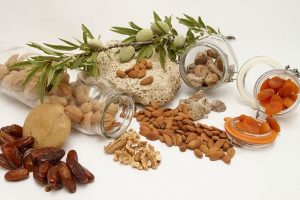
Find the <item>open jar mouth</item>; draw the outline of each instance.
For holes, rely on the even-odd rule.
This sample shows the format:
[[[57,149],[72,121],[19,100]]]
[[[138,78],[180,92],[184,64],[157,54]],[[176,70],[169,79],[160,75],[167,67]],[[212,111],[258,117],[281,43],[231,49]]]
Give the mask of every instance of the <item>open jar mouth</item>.
[[[226,77],[227,78],[229,73],[228,64],[226,57],[227,55],[217,46],[216,45],[204,42],[197,42],[196,44],[192,45],[184,52],[180,58],[179,67],[181,76],[185,83],[190,87],[199,90],[209,90],[217,88],[222,85],[222,83],[226,81]],[[188,74],[191,69],[192,71],[192,66],[193,64],[195,68],[196,66],[195,62],[194,64],[194,59],[197,53],[200,52],[204,52],[208,50],[216,51],[221,60],[222,66],[223,64],[222,71],[222,75],[218,77],[219,80],[215,83],[211,85],[203,85],[198,87],[194,86],[193,85],[188,78]],[[189,62],[186,60],[190,59],[190,55],[194,55],[193,60]],[[214,59],[214,63],[215,61],[217,59]]]
[[[236,125],[239,121],[239,119],[237,118],[233,118],[231,122],[232,126],[233,127],[237,130],[243,134],[247,135],[251,137],[257,138],[269,136],[271,133],[272,135],[272,131],[267,132],[265,133],[259,134],[255,134],[242,130]],[[260,121],[259,119],[258,121],[262,123],[261,119]]]
[[[288,71],[283,69],[273,69],[261,75],[256,82],[254,87],[254,91],[253,94],[255,95],[256,103],[260,111],[264,112],[265,114],[265,109],[261,104],[257,98],[256,98],[258,94],[263,83],[268,79],[275,77],[279,77],[285,80],[291,79],[289,80],[293,81],[299,88],[300,86],[300,82],[298,78],[295,75]],[[289,107],[276,114],[276,115],[280,116],[295,110],[298,105],[299,105],[300,101],[299,94],[295,94],[298,96],[292,106]]]
[[[134,114],[135,106],[134,102],[130,95],[126,93],[121,92],[119,93],[112,92],[109,96],[105,105],[101,118],[100,127],[99,127],[101,132],[106,138],[111,139],[115,139],[120,137],[126,130],[130,124]],[[116,113],[114,113],[113,120],[106,116],[111,116],[112,114],[110,110],[111,107],[114,107],[115,111],[112,111]]]

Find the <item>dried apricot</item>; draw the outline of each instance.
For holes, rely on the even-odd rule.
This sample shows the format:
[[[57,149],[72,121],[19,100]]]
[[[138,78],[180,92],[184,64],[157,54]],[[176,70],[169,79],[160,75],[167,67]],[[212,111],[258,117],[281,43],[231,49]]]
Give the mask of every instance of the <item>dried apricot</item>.
[[[268,123],[267,122],[263,122],[260,127],[260,132],[259,130],[260,134],[262,134],[267,133],[271,131],[271,129]]]
[[[284,85],[285,81],[285,80],[281,78],[276,76],[276,77],[271,78],[269,81],[269,87],[274,89],[278,89],[282,87]]]
[[[243,120],[247,117],[249,117],[247,115],[243,114],[239,116],[239,121],[242,122],[243,122]]]
[[[269,125],[271,129],[277,132],[280,132],[280,127],[276,119],[270,116],[268,116],[267,115],[266,120]]]
[[[292,81],[290,79],[286,81],[285,82],[282,88],[281,89],[281,93],[282,95],[280,96],[284,97],[287,97],[293,95],[294,93],[295,88],[293,87],[295,87]]]
[[[296,83],[295,84],[292,80],[291,83],[293,86],[294,94],[298,94],[299,92],[299,88]]]
[[[260,88],[260,91],[271,88],[269,86],[269,79],[270,81],[269,77],[268,79],[264,81]]]
[[[243,120],[242,124],[243,122],[243,127],[248,131],[246,132],[257,134],[260,132],[260,127],[259,122],[255,119],[249,116],[248,116]]]
[[[297,100],[298,96],[297,94],[294,94],[289,97],[295,102]]]
[[[284,97],[283,100],[283,105],[288,108],[291,107],[294,103],[295,102],[292,98],[288,97]]]
[[[275,94],[271,97],[270,102],[270,103],[275,101],[278,102],[282,103],[283,105],[283,100],[279,95]]]
[[[275,93],[273,89],[267,89],[260,91],[257,96],[258,99],[260,100],[264,100],[272,97],[274,93]]]
[[[283,109],[283,104],[282,102],[272,101],[274,102],[270,102],[270,104],[268,104],[265,108],[265,113],[268,115],[275,115],[282,111]]]
[[[262,106],[265,107],[270,103],[270,99],[264,99],[266,100],[261,100],[259,101]]]

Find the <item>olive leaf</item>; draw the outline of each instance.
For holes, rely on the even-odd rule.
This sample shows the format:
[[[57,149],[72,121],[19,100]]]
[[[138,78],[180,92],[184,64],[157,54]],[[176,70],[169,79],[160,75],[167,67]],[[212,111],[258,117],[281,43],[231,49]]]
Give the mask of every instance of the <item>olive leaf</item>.
[[[162,21],[158,14],[154,11],[153,10],[153,15],[155,23],[157,21]]]
[[[130,28],[120,27],[112,27],[110,30],[117,33],[125,35],[131,35],[129,36],[133,35],[136,35],[138,31]]]
[[[138,31],[139,31],[143,29],[134,23],[135,22],[130,21],[129,23],[130,27]]]
[[[70,51],[74,50],[78,48],[78,46],[70,46],[58,45],[54,45],[46,43],[43,44],[45,45],[52,48],[53,49],[66,51]]]
[[[160,64],[163,69],[165,69],[165,65],[166,55],[166,51],[164,47],[160,46],[159,48]]]

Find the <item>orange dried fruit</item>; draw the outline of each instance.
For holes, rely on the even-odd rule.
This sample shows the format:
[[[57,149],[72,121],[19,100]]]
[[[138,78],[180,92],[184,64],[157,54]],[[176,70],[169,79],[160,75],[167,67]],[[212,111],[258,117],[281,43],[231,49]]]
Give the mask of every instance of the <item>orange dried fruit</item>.
[[[267,89],[260,91],[257,96],[258,99],[260,100],[264,100],[272,97],[274,93],[275,93],[273,89]]]
[[[270,102],[270,103],[276,101],[282,103],[283,103],[283,100],[279,95],[275,94],[271,97]]]
[[[266,120],[269,125],[271,129],[277,132],[280,132],[280,126],[275,118],[271,117],[272,116],[268,116],[267,115]]]
[[[288,108],[292,106],[294,104],[295,100],[294,100],[290,97],[284,97],[283,100],[283,105]]]
[[[243,122],[243,120],[248,116],[244,114],[243,114],[239,116],[239,121],[242,122]]]
[[[269,77],[268,79],[264,81],[260,88],[260,91],[267,89],[269,89],[269,79],[270,81]]]
[[[274,89],[278,89],[282,87],[284,85],[285,81],[285,80],[279,77],[275,76],[276,77],[272,77],[269,81],[269,87]]]
[[[291,81],[291,83],[293,86],[293,88],[294,94],[298,94],[299,92],[299,88],[295,82]]]
[[[293,95],[294,93],[295,88],[293,87],[295,87],[293,82],[289,79],[287,80],[286,80],[280,92],[282,97],[287,97]]]
[[[260,134],[262,134],[267,133],[271,131],[271,129],[268,123],[267,122],[263,122],[260,127],[260,132],[259,130]]]
[[[247,116],[243,121],[243,123],[242,121],[244,127],[246,128],[247,132],[251,133],[258,134],[260,130],[260,126],[259,122],[255,119],[249,116]]]
[[[264,99],[266,100],[261,100],[259,101],[262,106],[265,107],[270,103],[270,99]]]
[[[298,96],[297,94],[294,94],[289,97],[295,102],[297,100]]]
[[[269,104],[265,107],[265,113],[268,115],[275,115],[282,111],[283,109],[283,104],[282,102],[274,101],[273,102],[269,102],[271,103]]]

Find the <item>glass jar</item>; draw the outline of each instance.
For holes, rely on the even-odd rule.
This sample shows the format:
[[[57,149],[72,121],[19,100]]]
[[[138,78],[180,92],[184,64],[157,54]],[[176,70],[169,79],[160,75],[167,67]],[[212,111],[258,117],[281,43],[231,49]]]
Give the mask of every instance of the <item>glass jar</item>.
[[[179,67],[181,76],[185,83],[190,87],[199,90],[209,90],[217,88],[224,83],[231,82],[235,73],[237,72],[238,67],[238,63],[234,52],[231,46],[226,39],[221,35],[210,35],[201,39],[194,44],[187,48],[185,52],[180,56]]]
[[[261,90],[261,87],[265,81],[274,77],[278,77],[284,80],[290,80],[300,89],[299,72],[296,70],[292,70],[288,67],[284,68],[283,65],[278,62],[272,58],[263,56],[259,56],[248,60],[241,68],[237,76],[237,85],[239,92],[244,99],[249,103],[252,108],[256,110],[261,111],[265,114],[265,109],[258,100],[257,96]],[[247,75],[248,75],[250,70],[255,68],[253,67],[258,67],[271,68],[259,76],[260,71],[254,71],[258,76],[256,80],[252,90],[247,88],[248,83],[246,80]],[[300,99],[296,93],[296,99],[293,105],[281,111],[276,115],[283,115],[289,113],[295,109],[299,105]]]
[[[65,73],[62,77],[60,82],[56,90],[47,93],[44,99],[44,103],[56,103],[65,107],[65,110],[72,120],[72,126],[83,133],[90,135],[101,135],[107,138],[118,138],[128,127],[133,117],[135,109],[134,101],[128,93],[116,89],[109,81],[102,78],[96,78],[86,77],[81,73],[77,73],[77,80],[74,82],[69,82],[70,78],[68,74]],[[25,86],[23,85],[27,72],[26,70],[13,70],[0,77],[0,91],[5,94],[33,108],[40,103],[38,95],[38,84],[39,74],[36,74],[30,82]],[[24,57],[15,56],[15,63]],[[1,68],[6,67],[3,64]]]

